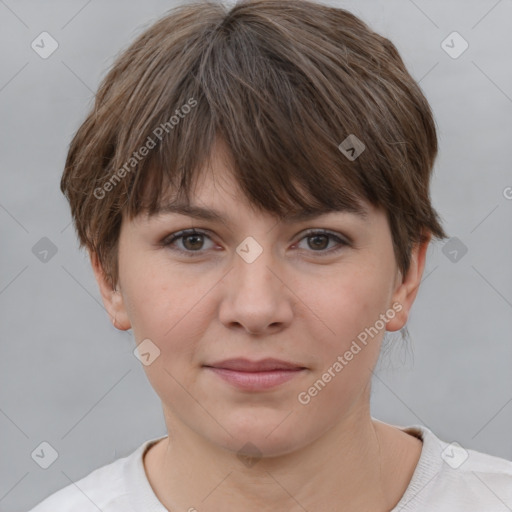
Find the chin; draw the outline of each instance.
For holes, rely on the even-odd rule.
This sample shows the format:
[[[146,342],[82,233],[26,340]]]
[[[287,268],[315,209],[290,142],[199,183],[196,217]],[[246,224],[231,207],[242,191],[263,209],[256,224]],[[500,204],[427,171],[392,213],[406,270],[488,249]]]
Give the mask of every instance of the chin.
[[[220,440],[211,439],[212,442],[216,442],[228,450],[241,456],[256,457],[261,456],[274,457],[288,454],[308,444],[307,438],[309,437],[304,430],[304,422],[298,425],[293,413],[288,412],[276,411],[267,414],[254,408],[251,413],[245,412],[237,413],[237,417],[232,418],[228,421],[227,419],[220,422],[233,437],[227,434]]]

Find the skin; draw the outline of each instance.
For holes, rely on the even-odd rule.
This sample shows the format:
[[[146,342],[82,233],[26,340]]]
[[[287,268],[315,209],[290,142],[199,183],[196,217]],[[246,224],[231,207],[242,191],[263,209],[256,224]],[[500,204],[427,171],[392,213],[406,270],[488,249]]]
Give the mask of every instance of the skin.
[[[110,288],[95,254],[89,254],[106,309],[120,330],[132,329],[137,344],[149,337],[161,353],[150,365],[143,367],[162,404],[169,436],[152,446],[143,459],[148,479],[160,501],[170,510],[227,511],[335,511],[343,504],[343,511],[389,511],[398,503],[409,483],[421,453],[422,441],[398,428],[372,419],[369,408],[371,379],[385,331],[397,331],[405,325],[421,281],[428,242],[414,247],[409,271],[404,277],[399,273],[393,251],[391,234],[385,213],[365,203],[370,215],[366,221],[346,212],[335,212],[301,223],[283,224],[265,213],[251,209],[232,180],[225,151],[217,145],[210,172],[205,172],[193,195],[193,203],[219,210],[229,222],[200,221],[176,213],[123,220],[119,243],[119,278],[116,291]],[[240,391],[201,366],[230,357],[244,357],[255,360],[270,357],[296,362],[307,368],[291,380],[265,392]],[[353,340],[395,304],[403,307],[307,405],[300,404],[296,396],[311,387],[349,348]],[[159,243],[171,234],[191,227],[208,232],[206,237],[177,239],[174,247],[200,256],[188,257]],[[238,245],[251,235],[264,251],[250,264],[235,252]],[[335,239],[306,236],[306,228],[325,229],[353,241],[334,253]],[[236,455],[248,441],[257,447],[262,456],[252,465],[245,465]]]

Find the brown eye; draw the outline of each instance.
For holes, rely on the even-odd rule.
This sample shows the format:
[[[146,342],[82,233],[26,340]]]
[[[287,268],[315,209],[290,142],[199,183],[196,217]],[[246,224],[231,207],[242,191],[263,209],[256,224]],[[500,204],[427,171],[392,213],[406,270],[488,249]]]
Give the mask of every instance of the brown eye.
[[[308,240],[307,244],[309,249],[314,252],[329,254],[335,253],[344,247],[350,245],[349,242],[330,232],[322,230],[314,230],[306,233],[306,236],[300,240]],[[336,245],[334,249],[326,250],[329,245],[329,241],[334,241]]]
[[[161,245],[190,256],[194,256],[202,253],[201,249],[203,249],[205,238],[210,239],[210,237],[204,232],[192,229],[178,232],[173,234],[162,241]],[[176,242],[181,241],[182,248],[176,246]]]
[[[196,250],[201,248],[203,244],[203,242],[201,238],[203,235],[199,234],[193,234],[191,235],[187,235],[180,237],[182,238],[184,247],[189,250]]]
[[[314,235],[307,237],[311,243],[307,244],[312,248],[316,250],[316,249],[320,249],[321,250],[327,248],[327,247],[329,243],[329,236],[322,234],[318,235]]]

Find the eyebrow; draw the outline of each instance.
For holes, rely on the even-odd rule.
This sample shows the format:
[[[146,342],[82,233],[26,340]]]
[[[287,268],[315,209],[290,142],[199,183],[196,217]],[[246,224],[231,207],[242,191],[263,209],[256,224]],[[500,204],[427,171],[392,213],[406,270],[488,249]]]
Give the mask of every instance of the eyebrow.
[[[200,220],[221,222],[222,223],[228,224],[229,220],[221,213],[214,209],[202,207],[195,205],[180,203],[171,203],[162,204],[158,206],[154,214],[151,215],[179,214]],[[366,221],[368,217],[368,212],[363,206],[355,205],[350,207],[339,209],[322,207],[301,211],[297,213],[288,215],[281,219],[285,224],[290,224],[310,220],[329,213],[347,213],[352,214],[361,219]]]

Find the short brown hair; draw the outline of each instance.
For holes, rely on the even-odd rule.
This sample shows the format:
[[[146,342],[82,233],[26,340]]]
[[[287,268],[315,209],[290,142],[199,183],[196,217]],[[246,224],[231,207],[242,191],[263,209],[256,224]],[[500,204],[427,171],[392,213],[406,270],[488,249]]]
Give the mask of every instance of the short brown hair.
[[[291,212],[320,208],[358,211],[361,198],[385,210],[390,225],[397,264],[402,273],[408,272],[412,245],[425,240],[425,231],[440,239],[447,237],[430,202],[429,183],[438,148],[435,124],[427,99],[407,70],[395,46],[348,11],[305,0],[242,0],[229,9],[219,2],[205,1],[178,6],[150,26],[119,56],[99,87],[94,107],[71,141],[60,188],[66,194],[80,243],[96,253],[114,289],[118,281],[117,248],[123,215],[131,219],[142,212],[153,215],[169,186],[188,201],[190,188],[219,137],[230,150],[235,179],[251,205],[282,218]],[[364,143],[365,148],[357,158],[338,147],[349,136]]]

